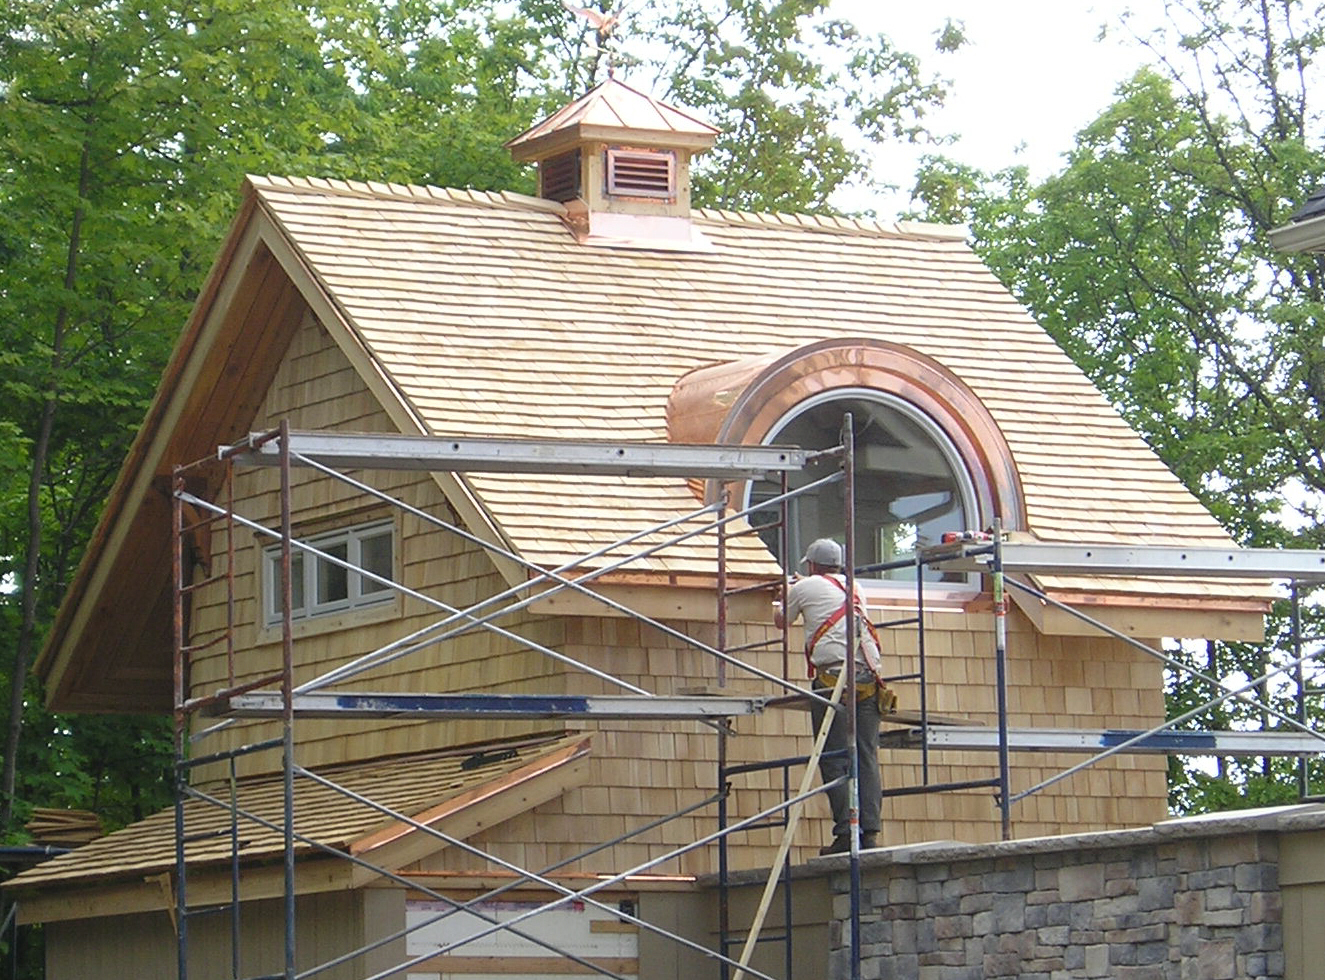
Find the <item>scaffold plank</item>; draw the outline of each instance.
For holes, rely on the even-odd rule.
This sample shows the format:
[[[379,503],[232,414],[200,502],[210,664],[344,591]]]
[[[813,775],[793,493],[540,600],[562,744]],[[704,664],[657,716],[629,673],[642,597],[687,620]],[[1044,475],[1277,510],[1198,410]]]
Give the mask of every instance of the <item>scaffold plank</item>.
[[[466,718],[540,719],[582,717],[594,720],[625,719],[703,719],[759,714],[768,699],[760,697],[689,697],[628,695],[440,694],[313,692],[293,696],[293,713],[301,718],[443,719]],[[282,717],[283,705],[281,693],[259,691],[232,696],[217,704],[211,713],[225,717],[272,718]]]
[[[1308,549],[1223,548],[1093,544],[1058,544],[1007,542],[1002,545],[1003,570],[1009,573],[1036,573],[1069,576],[1170,576],[1203,578],[1220,577],[1278,579],[1296,579],[1302,581],[1325,581],[1325,551]],[[963,545],[950,559],[933,561],[939,568],[964,571],[988,571],[992,545]],[[926,553],[938,560],[944,552],[940,546]]]
[[[564,473],[650,477],[678,477],[744,479],[804,469],[809,452],[803,449],[781,446],[702,445],[658,443],[414,436],[383,434],[291,431],[289,445],[292,455],[334,468],[452,472]],[[220,447],[219,454],[236,453],[236,461],[261,466],[278,465],[281,451],[277,441],[253,434],[247,446]],[[300,458],[294,458],[291,465],[301,465]]]
[[[1149,735],[1123,751],[1142,754],[1233,756],[1317,756],[1325,753],[1325,739],[1306,732],[1227,732],[1173,730]],[[1098,753],[1117,746],[1142,734],[1141,730],[1096,730],[1025,728],[1008,728],[1009,751]],[[975,750],[998,751],[1000,734],[996,728],[968,726],[931,726],[886,730],[881,737],[881,747],[892,749],[917,749],[927,745],[930,749]]]

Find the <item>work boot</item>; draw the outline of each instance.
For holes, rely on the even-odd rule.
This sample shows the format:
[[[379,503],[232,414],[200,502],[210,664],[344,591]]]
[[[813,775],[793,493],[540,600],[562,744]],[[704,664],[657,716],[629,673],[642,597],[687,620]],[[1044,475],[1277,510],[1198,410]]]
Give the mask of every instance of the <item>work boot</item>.
[[[875,849],[879,846],[877,840],[877,833],[862,833],[860,847],[861,850],[870,850]]]
[[[823,856],[850,852],[851,841],[850,836],[846,834],[836,836],[830,844],[820,849],[819,854]]]

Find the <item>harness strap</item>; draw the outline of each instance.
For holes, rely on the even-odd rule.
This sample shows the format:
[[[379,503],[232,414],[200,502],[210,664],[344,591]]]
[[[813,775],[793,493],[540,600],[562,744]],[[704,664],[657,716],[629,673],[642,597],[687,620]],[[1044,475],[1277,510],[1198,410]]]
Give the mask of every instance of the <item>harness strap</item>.
[[[881,664],[879,660],[879,653],[881,646],[876,629],[866,614],[859,596],[848,596],[845,584],[830,575],[821,576],[836,585],[844,594],[844,604],[823,621],[807,641],[805,651],[808,672],[807,677],[814,678],[816,673],[816,667],[812,659],[813,650],[822,637],[843,619],[849,608],[854,607],[859,619],[864,625],[873,643],[872,651],[869,644],[863,645],[864,657],[867,666],[878,682],[881,683]]]

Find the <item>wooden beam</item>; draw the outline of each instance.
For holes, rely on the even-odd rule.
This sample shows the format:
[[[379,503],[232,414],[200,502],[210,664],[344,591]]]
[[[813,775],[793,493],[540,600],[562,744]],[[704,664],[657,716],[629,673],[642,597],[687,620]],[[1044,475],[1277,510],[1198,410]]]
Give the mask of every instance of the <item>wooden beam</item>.
[[[1123,634],[1141,639],[1155,639],[1161,637],[1215,639],[1256,642],[1263,641],[1265,612],[1259,603],[1248,603],[1252,608],[1228,608],[1217,600],[1191,600],[1191,606],[1166,599],[1143,605],[1132,598],[1118,602],[1098,602],[1085,595],[1053,593],[1050,597],[1070,605],[1103,624]],[[1076,616],[1019,589],[1009,589],[1012,599],[1042,635],[1100,636],[1098,629]]]
[[[467,791],[416,817],[414,822],[435,828],[453,838],[462,840],[562,795],[571,788],[583,785],[588,776],[590,740],[586,739],[540,759],[497,780]],[[396,870],[410,866],[448,845],[412,825],[397,821],[352,843],[350,852],[378,866]],[[380,877],[369,869],[356,866],[354,870],[355,884],[365,884]]]

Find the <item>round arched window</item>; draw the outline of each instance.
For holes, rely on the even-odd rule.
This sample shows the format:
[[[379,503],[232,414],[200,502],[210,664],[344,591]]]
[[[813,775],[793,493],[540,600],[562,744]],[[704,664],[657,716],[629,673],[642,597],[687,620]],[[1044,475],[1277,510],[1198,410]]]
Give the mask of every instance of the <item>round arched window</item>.
[[[938,543],[943,533],[978,527],[979,515],[973,484],[953,443],[930,417],[902,398],[875,390],[849,388],[826,391],[797,404],[772,426],[762,441],[769,444],[795,445],[809,449],[826,449],[840,445],[844,416],[851,415],[855,450],[855,562],[860,567],[906,560],[920,547]],[[810,541],[823,536],[842,542],[845,524],[844,485],[840,480],[790,500],[787,510],[790,560],[779,554],[778,508],[756,511],[752,518],[766,544],[792,570]],[[792,476],[792,489],[814,483],[841,465],[834,456]],[[780,485],[760,480],[750,485],[748,506],[778,496]],[[914,565],[863,573],[864,578],[914,579]],[[926,569],[926,581],[964,581],[966,577]]]

